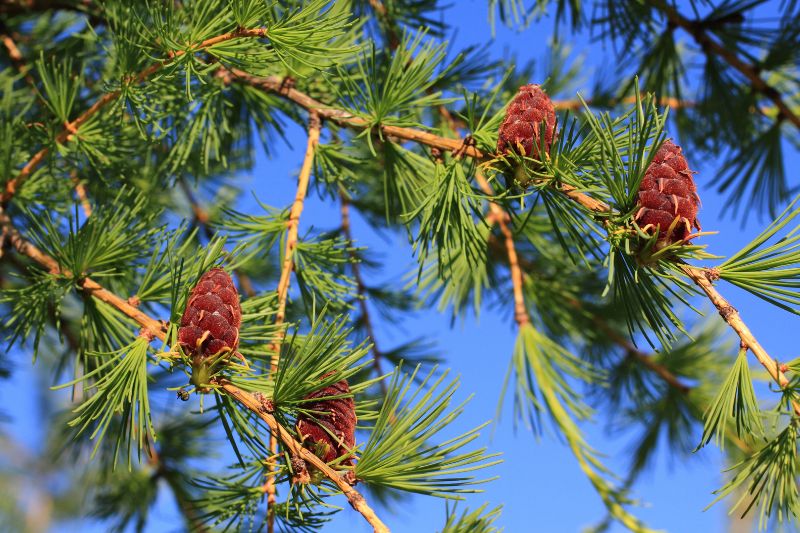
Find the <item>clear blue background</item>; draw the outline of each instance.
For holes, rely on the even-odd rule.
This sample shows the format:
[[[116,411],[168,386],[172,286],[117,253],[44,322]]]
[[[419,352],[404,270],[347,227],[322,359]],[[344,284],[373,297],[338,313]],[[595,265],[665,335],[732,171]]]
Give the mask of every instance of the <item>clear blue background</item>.
[[[604,507],[570,453],[551,433],[538,441],[522,427],[515,432],[510,410],[506,407],[502,418],[484,431],[478,443],[502,454],[505,462],[490,472],[500,478],[485,486],[486,492],[467,498],[472,509],[485,502],[505,506],[497,524],[509,532],[573,532],[596,523],[604,516]],[[478,320],[471,317],[451,328],[449,315],[424,309],[400,325],[384,323],[375,312],[377,342],[385,349],[422,334],[438,340],[441,355],[462,379],[457,399],[475,394],[454,432],[493,418],[517,331],[510,316],[511,298],[507,311],[484,310]],[[727,530],[726,503],[720,504],[703,513],[703,508],[713,500],[712,491],[723,484],[721,456],[712,445],[689,457],[659,456],[654,467],[641,476],[632,493],[644,503],[634,512],[650,526],[677,532]],[[305,142],[304,131],[291,127],[288,134],[291,148],[276,140],[271,160],[260,153],[251,175],[243,177],[242,187],[270,205],[289,205],[295,192],[295,180]],[[722,216],[723,199],[706,186],[720,165],[687,154],[691,166],[700,172],[696,177],[703,201],[700,217],[704,230],[718,230],[720,234],[702,238],[712,253],[727,255],[739,249],[768,222],[753,217],[743,229],[739,222]],[[45,386],[31,373],[29,354],[13,352],[15,378],[0,387],[0,404],[11,417],[13,431],[32,453],[40,447],[42,428],[35,410]],[[793,333],[798,318],[769,306],[728,285],[721,287],[770,354],[783,361],[797,356]],[[553,19],[546,19],[520,34],[499,26],[489,54],[506,60],[513,55],[520,66],[531,59],[537,60],[537,82],[542,81]],[[376,279],[372,273],[368,281],[399,279],[414,263],[405,239],[374,233],[353,209],[353,231],[357,244],[381,251],[387,268]],[[392,509],[379,509],[379,515],[397,532],[433,531],[444,525],[445,503],[439,499],[414,497]],[[453,40],[456,49],[472,43],[483,44],[490,36],[485,0],[458,1],[447,11],[446,20],[457,32]],[[616,66],[610,47],[562,32],[563,37],[572,41],[574,54],[584,55],[586,71],[582,94],[589,97],[594,75]],[[625,472],[629,461],[629,442],[624,435],[609,435],[604,429],[602,413],[597,424],[585,427],[590,443],[607,456],[607,464],[618,472]],[[301,230],[333,228],[339,225],[339,204],[310,198],[301,220]],[[158,504],[152,512],[147,531],[177,531],[183,524],[168,488],[162,486]],[[345,508],[325,531],[355,533],[371,529],[340,497],[336,500]],[[53,526],[53,531],[105,531],[104,525],[88,520],[84,523]],[[788,149],[787,168],[791,183],[796,183],[797,153]],[[250,194],[245,193],[240,210],[258,212]],[[554,99],[572,98],[570,94],[554,95]],[[728,361],[730,354],[720,354],[720,362]],[[761,10],[767,14],[778,2]],[[679,32],[680,39],[687,41],[686,34]],[[616,524],[611,531],[623,531]]]

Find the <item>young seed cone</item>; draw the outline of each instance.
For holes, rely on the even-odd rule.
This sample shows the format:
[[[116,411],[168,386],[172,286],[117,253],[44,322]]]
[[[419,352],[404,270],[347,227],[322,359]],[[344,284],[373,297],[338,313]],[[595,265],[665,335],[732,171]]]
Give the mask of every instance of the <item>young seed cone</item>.
[[[301,406],[311,412],[299,414],[297,421],[297,430],[304,445],[324,461],[328,463],[349,453],[355,445],[355,428],[357,420],[355,412],[355,405],[352,397],[316,400],[320,398],[349,394],[350,390],[346,380],[342,380],[309,394],[306,399],[310,401]],[[341,462],[342,465],[351,465],[353,461],[350,458]]]
[[[658,230],[660,242],[667,245],[687,239],[692,234],[692,228],[700,229],[697,214],[700,202],[693,176],[694,172],[690,170],[680,147],[667,140],[660,147],[646,171],[639,188],[638,195],[639,208],[634,218],[643,230],[653,233]]]
[[[514,154],[533,158],[541,161],[550,151],[554,139],[557,133],[555,109],[551,100],[538,84],[530,84],[522,86],[507,108],[506,115],[499,129],[497,151],[498,155],[509,155]],[[524,167],[520,166],[507,173],[523,188],[528,185],[527,171]],[[543,142],[544,154],[540,153]]]
[[[183,351],[192,358],[193,380],[197,386],[207,384],[212,370],[213,362],[212,358],[224,352],[233,352],[237,349],[239,340],[239,329],[241,325],[241,311],[238,292],[230,276],[222,268],[213,268],[203,275],[191,292],[178,331],[178,341]]]

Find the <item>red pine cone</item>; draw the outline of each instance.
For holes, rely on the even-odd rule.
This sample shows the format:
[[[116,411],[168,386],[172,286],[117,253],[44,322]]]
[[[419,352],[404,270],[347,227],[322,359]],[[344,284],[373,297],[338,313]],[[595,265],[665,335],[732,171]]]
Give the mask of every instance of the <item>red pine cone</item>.
[[[203,275],[191,292],[178,331],[178,339],[183,351],[187,354],[200,359],[218,354],[224,350],[234,352],[238,346],[241,311],[238,292],[230,276],[222,268],[213,268]]]
[[[350,452],[355,445],[355,428],[357,420],[355,412],[355,406],[352,396],[333,399],[311,401],[303,404],[303,408],[309,410],[308,414],[302,413],[298,416],[297,425],[297,430],[304,445],[324,461],[328,463]],[[350,390],[346,380],[342,380],[305,396],[307,400],[313,400],[317,398],[349,394]],[[352,464],[351,458],[342,462],[342,466]]]
[[[687,238],[691,233],[692,227],[700,229],[697,214],[700,201],[691,171],[680,147],[667,140],[660,147],[646,171],[639,188],[638,199],[640,207],[635,216],[637,223],[646,231],[654,231],[658,228],[661,241],[671,244]]]
[[[543,122],[545,126],[544,148],[546,153],[550,152],[551,145],[556,134],[556,119],[555,110],[551,100],[538,84],[529,84],[521,87],[507,109],[506,115],[500,127],[497,148],[498,154],[507,154],[513,152],[524,156],[528,156],[541,160],[539,150],[541,142],[540,131]]]

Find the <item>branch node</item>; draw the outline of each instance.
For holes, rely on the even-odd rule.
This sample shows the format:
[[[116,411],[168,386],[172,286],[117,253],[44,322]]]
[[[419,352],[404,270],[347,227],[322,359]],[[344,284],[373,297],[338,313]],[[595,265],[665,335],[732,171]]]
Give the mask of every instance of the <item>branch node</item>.
[[[349,470],[342,473],[341,479],[350,485],[354,486],[358,484],[359,480],[356,476],[354,470]]]
[[[712,283],[720,279],[721,276],[719,268],[713,267],[704,271],[704,274],[707,280]]]
[[[296,87],[296,80],[291,76],[286,75],[281,81],[280,85],[278,89],[278,93],[284,96],[288,95],[290,91]]]
[[[456,160],[460,159],[466,155],[467,149],[475,147],[476,143],[475,139],[471,134],[467,134],[463,139],[460,147],[453,151],[453,156]]]
[[[272,400],[268,398],[263,394],[259,392],[254,392],[253,397],[259,402],[259,412],[271,414],[274,413],[274,404]]]
[[[155,338],[155,333],[148,328],[147,327],[143,327],[139,330],[138,337],[139,337],[147,339],[148,342],[152,342]]]
[[[737,310],[733,306],[729,305],[724,305],[719,308],[719,313],[723,318],[727,323],[733,315],[737,313]]]
[[[292,455],[290,461],[290,466],[293,474],[291,480],[291,484],[309,484],[311,480],[306,461],[297,455]]]

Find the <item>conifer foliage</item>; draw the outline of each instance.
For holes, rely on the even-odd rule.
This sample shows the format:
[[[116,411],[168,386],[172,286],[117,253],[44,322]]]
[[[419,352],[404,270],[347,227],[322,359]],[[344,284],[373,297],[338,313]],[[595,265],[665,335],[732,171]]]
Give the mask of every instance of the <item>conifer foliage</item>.
[[[775,16],[761,17],[765,2],[488,0],[487,36],[501,23],[519,31],[550,16],[557,39],[541,48],[546,70],[516,60],[494,61],[490,48],[453,46],[448,7],[435,0],[190,0],[184,1],[0,0],[0,331],[9,347],[0,357],[2,387],[17,381],[23,364],[44,376],[43,444],[40,455],[16,445],[8,420],[18,416],[16,405],[0,405],[0,454],[10,453],[23,467],[0,470],[0,529],[41,521],[97,518],[113,530],[145,529],[165,491],[174,500],[187,531],[317,531],[345,512],[379,532],[393,528],[392,503],[412,497],[442,499],[442,521],[429,529],[451,532],[495,532],[505,523],[501,502],[453,504],[492,483],[503,450],[480,447],[488,421],[478,420],[452,372],[481,358],[443,359],[432,339],[401,328],[402,336],[382,334],[422,308],[458,319],[498,307],[513,326],[516,341],[493,354],[493,364],[508,364],[505,385],[497,384],[498,414],[508,407],[532,451],[541,435],[564,445],[606,509],[597,529],[616,524],[637,532],[654,531],[639,518],[638,478],[658,456],[703,455],[712,443],[725,453],[726,484],[708,498],[765,528],[800,523],[797,446],[800,423],[800,360],[767,352],[765,339],[783,332],[750,330],[742,290],[789,314],[800,315],[800,211],[784,167],[787,152],[800,146],[800,85],[796,73],[800,44],[800,2],[768,2]],[[741,219],[753,212],[774,220],[729,258],[713,254],[712,234],[699,231],[700,196],[715,188]],[[565,43],[585,31],[617,55],[616,68],[589,85]],[[622,432],[633,453],[624,471],[614,472],[585,428],[598,421]],[[257,172],[258,187],[243,182],[260,152],[296,165],[292,198],[272,196],[274,172]],[[377,229],[410,264],[403,283],[383,282],[386,256],[358,233]],[[525,489],[533,501],[559,497],[539,478]],[[697,176],[688,162],[720,161],[720,172]],[[737,232],[735,224],[702,217],[706,226]],[[322,226],[306,221],[311,204],[324,213]],[[6,488],[36,479],[33,496]],[[39,498],[54,515],[39,516],[29,498]],[[69,484],[65,492],[40,479],[51,475]],[[515,466],[537,476],[534,462]]]

